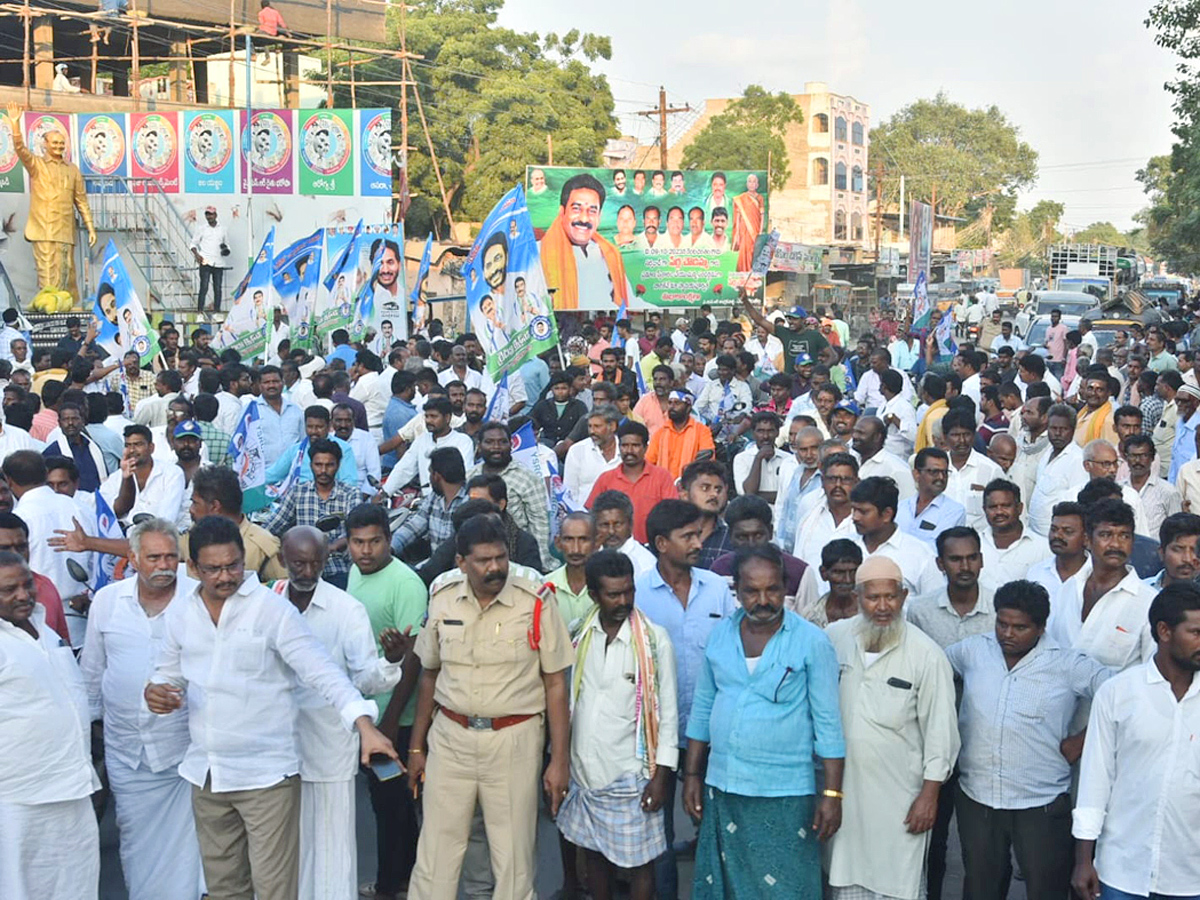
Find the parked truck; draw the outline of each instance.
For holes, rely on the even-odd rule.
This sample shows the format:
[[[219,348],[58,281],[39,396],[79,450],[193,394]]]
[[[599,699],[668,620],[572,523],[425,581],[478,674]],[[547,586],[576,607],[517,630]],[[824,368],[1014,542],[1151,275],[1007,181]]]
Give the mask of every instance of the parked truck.
[[[1076,244],[1062,243],[1047,247],[1047,267],[1051,288],[1055,290],[1091,293],[1102,302],[1114,299],[1137,286],[1145,272],[1145,263],[1134,249],[1101,244]]]

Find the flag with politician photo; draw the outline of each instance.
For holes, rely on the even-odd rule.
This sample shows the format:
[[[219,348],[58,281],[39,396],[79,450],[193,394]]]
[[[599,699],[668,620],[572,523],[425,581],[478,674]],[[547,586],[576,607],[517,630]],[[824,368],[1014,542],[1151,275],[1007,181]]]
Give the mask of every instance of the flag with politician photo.
[[[293,349],[307,349],[311,348],[316,295],[320,284],[321,266],[324,242],[324,231],[320,228],[312,234],[295,242],[274,256],[274,284],[279,301],[288,319],[290,341]]]
[[[556,310],[640,310],[648,307],[697,307],[703,303],[733,305],[751,270],[758,243],[767,230],[768,214],[766,171],[668,170],[648,168],[585,168],[530,166],[527,170],[527,206],[538,239],[546,283]]]
[[[232,308],[218,331],[214,344],[221,349],[231,348],[237,351],[244,360],[263,353],[267,345],[268,330],[273,310],[280,304],[274,282],[274,227],[272,227],[246,275],[236,289]]]
[[[323,340],[334,330],[349,326],[359,281],[359,262],[362,254],[363,230],[363,220],[359,219],[351,231],[327,229],[325,235],[326,256],[330,261],[329,268],[318,292],[314,326],[317,336]]]
[[[148,365],[159,352],[157,335],[150,325],[143,306],[115,243],[111,239],[106,246],[93,311],[96,322],[96,342],[118,360],[130,351],[138,353],[142,366]]]
[[[485,220],[463,266],[470,331],[477,336],[487,358],[488,370],[493,379],[521,365],[531,357],[557,345],[557,328],[551,309],[540,259],[522,188],[518,185],[505,195]]]

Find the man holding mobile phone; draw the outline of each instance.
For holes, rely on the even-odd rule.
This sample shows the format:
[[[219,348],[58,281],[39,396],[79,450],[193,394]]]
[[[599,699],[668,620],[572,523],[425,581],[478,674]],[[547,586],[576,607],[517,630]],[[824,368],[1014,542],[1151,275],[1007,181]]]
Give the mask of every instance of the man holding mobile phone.
[[[378,753],[397,759],[392,743],[373,726],[377,705],[364,699],[289,602],[262,586],[255,575],[245,573],[245,553],[238,525],[225,518],[209,516],[196,523],[189,534],[189,569],[199,580],[199,586],[180,598],[181,614],[167,622],[162,650],[144,693],[149,711],[163,716],[181,707],[185,690],[191,741],[178,771],[193,785],[192,802],[206,884],[211,896],[257,896],[258,900],[296,900],[299,889],[300,756],[295,736],[298,714],[296,684],[312,689],[337,710],[345,729],[358,729],[362,761]]]

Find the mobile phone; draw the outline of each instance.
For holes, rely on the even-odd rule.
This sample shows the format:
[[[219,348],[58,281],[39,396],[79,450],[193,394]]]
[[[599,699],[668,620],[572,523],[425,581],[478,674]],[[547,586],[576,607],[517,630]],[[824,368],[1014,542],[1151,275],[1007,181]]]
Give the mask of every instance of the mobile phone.
[[[382,754],[373,754],[370,759],[370,768],[378,779],[384,782],[393,780],[404,774],[404,769],[394,760]]]

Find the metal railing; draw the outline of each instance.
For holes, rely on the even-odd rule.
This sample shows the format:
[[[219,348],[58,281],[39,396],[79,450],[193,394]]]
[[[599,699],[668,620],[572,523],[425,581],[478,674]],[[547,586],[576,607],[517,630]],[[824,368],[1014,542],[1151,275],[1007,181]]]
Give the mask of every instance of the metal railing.
[[[127,249],[147,280],[150,290],[165,307],[186,308],[194,298],[196,267],[189,247],[191,236],[187,223],[155,179],[118,176],[84,176],[96,228],[101,231],[112,231],[124,235]]]

